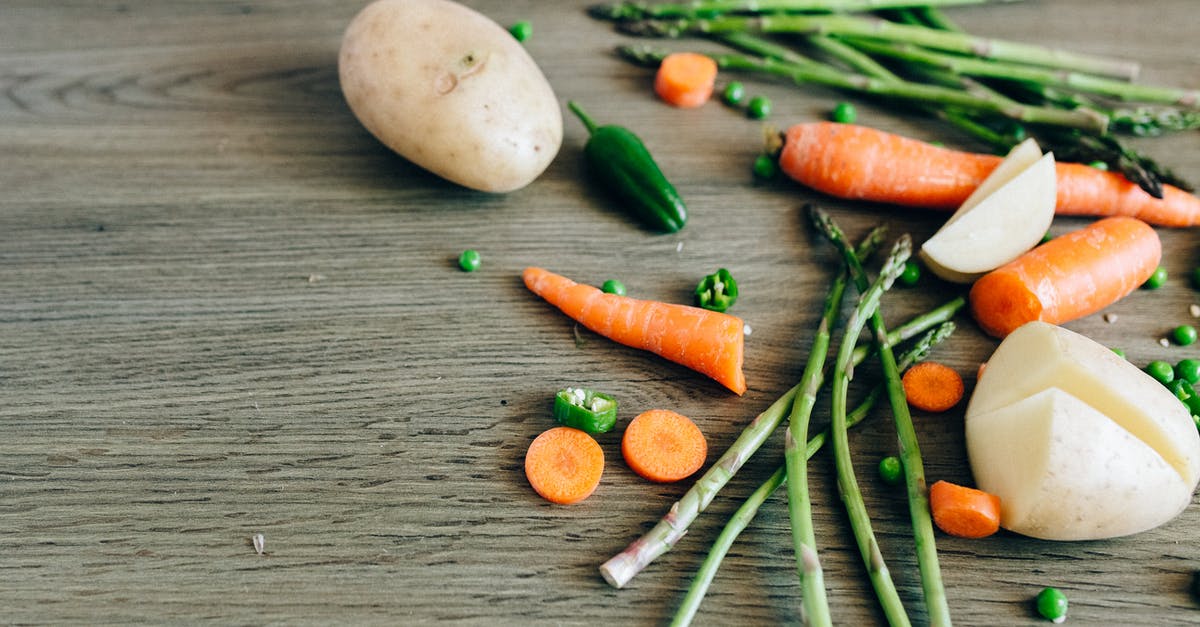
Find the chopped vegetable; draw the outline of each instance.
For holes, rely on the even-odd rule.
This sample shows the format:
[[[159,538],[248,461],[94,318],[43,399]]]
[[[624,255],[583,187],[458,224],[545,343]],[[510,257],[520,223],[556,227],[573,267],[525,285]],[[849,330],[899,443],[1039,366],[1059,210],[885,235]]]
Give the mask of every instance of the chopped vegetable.
[[[831,113],[831,120],[838,123],[853,124],[856,120],[857,116],[855,106],[848,102],[840,102],[836,104]]]
[[[479,269],[481,262],[481,256],[476,250],[468,249],[462,252],[458,259],[458,264],[461,270],[468,272],[473,272]]]
[[[756,96],[751,98],[747,105],[747,115],[754,119],[765,119],[770,115],[772,108],[772,104],[768,97],[762,96]]]
[[[561,426],[547,430],[534,439],[526,453],[525,462],[525,473],[531,485],[540,496],[553,503],[566,505],[582,501],[592,494],[600,482],[604,464],[603,450],[593,438],[582,430]]]
[[[960,375],[953,369],[943,364],[931,361],[927,361],[915,365],[905,372],[902,378],[903,387],[909,404],[918,409],[930,412],[941,412],[950,409],[960,401],[964,394],[964,383]]]
[[[632,420],[626,428],[622,438],[622,453],[628,466],[639,475],[648,480],[656,482],[674,482],[690,476],[702,467],[707,455],[707,443],[701,430],[687,417],[673,411],[661,409],[652,409],[640,414]]]
[[[661,62],[656,74],[654,87],[656,94],[666,102],[674,106],[684,108],[694,108],[702,106],[709,100],[713,92],[718,70],[716,62],[711,58],[702,54],[690,52],[677,52],[667,55]]]
[[[664,232],[676,232],[685,225],[687,217],[685,204],[676,190],[666,178],[641,140],[629,130],[615,125],[598,126],[575,102],[568,102],[568,106],[579,118],[588,130],[590,135],[585,147],[585,155],[591,173],[605,189],[616,195],[633,215],[650,227]]]
[[[719,312],[724,312],[735,303],[738,297],[738,284],[726,268],[720,268],[715,273],[708,275],[700,281],[694,291],[696,305],[702,308]]]
[[[509,31],[517,41],[523,42],[528,40],[532,34],[532,24],[528,21],[523,20],[514,23],[509,27]]]
[[[933,519],[938,528],[950,535],[966,538],[981,538],[997,533],[1000,525],[1000,501],[997,496],[982,491],[941,480],[936,482],[930,487],[929,496]]]
[[[723,91],[723,99],[728,105],[735,106],[739,105],[744,101],[746,93],[744,85],[741,82],[735,81],[728,83]]]
[[[1179,325],[1172,330],[1172,338],[1176,344],[1183,346],[1189,345],[1193,343],[1197,340],[1197,332],[1196,328],[1190,325]]]
[[[889,485],[900,485],[903,481],[903,469],[899,458],[895,456],[886,456],[879,461],[878,470],[881,479]]]
[[[1038,613],[1044,618],[1057,624],[1065,621],[1068,610],[1068,601],[1064,593],[1057,589],[1052,587],[1046,587],[1037,595],[1036,602]]]
[[[558,392],[555,397],[553,412],[555,419],[562,425],[579,429],[591,434],[606,433],[616,424],[618,404],[616,399],[608,394],[583,388],[569,387]]]
[[[1174,370],[1171,365],[1167,362],[1159,360],[1155,360],[1148,363],[1144,369],[1146,373],[1159,382],[1165,385],[1174,380],[1175,375]]]
[[[1168,277],[1168,271],[1162,266],[1157,266],[1151,274],[1141,286],[1143,289],[1157,289],[1162,287],[1166,284]]]
[[[1146,280],[1158,265],[1161,258],[1161,243],[1155,230],[1137,218],[1113,217],[1100,220],[1082,229],[1060,236],[980,278],[972,287],[969,298],[973,315],[982,328],[993,336],[1002,337],[1024,323],[1034,320],[1060,324],[1094,313],[1128,295]]]
[[[600,289],[605,293],[615,294],[623,296],[626,295],[626,289],[623,283],[615,279],[605,280]]]
[[[605,293],[595,287],[579,283],[540,268],[532,267],[524,269],[523,280],[528,288],[592,331],[625,345],[644,349],[709,376],[739,395],[745,393],[746,385],[742,370],[744,334],[742,320],[731,315],[690,306],[652,301]]]

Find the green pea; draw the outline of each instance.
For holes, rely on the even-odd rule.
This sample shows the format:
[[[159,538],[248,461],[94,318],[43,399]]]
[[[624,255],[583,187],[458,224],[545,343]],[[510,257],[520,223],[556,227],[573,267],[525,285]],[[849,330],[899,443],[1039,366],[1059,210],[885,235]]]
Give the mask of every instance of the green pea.
[[[1140,286],[1145,289],[1157,289],[1163,286],[1167,282],[1168,276],[1167,270],[1163,266],[1158,266],[1147,280]]]
[[[762,179],[772,179],[778,172],[778,164],[776,160],[768,155],[764,154],[757,157],[753,165],[753,172],[756,177]]]
[[[466,272],[474,272],[481,266],[481,256],[476,250],[468,249],[462,252],[458,259],[458,264],[461,269]]]
[[[1194,288],[1200,289],[1200,267],[1192,269],[1190,276],[1191,282]]]
[[[605,293],[620,295],[626,295],[626,289],[622,282],[614,279],[610,279],[605,281],[602,285],[602,291]]]
[[[747,113],[751,118],[758,119],[765,119],[770,115],[772,107],[771,101],[766,96],[756,96],[751,98],[747,106]]]
[[[1195,391],[1191,384],[1182,379],[1176,378],[1167,386],[1174,396],[1186,405],[1191,398],[1195,395]]]
[[[732,81],[726,85],[723,91],[723,98],[726,103],[732,106],[740,105],[745,100],[745,88],[743,84],[737,81]]]
[[[1172,331],[1172,338],[1176,344],[1183,346],[1189,345],[1195,342],[1198,336],[1196,328],[1190,325],[1182,325],[1175,327]]]
[[[1195,384],[1200,382],[1200,360],[1188,358],[1179,361],[1175,366],[1175,377],[1184,380],[1191,384]]]
[[[1088,165],[1093,168],[1104,171],[1108,171],[1108,164],[1101,160],[1097,160],[1089,163]]]
[[[1065,621],[1068,609],[1068,601],[1065,595],[1058,589],[1051,587],[1046,587],[1037,596],[1036,602],[1038,611],[1041,616],[1053,622],[1058,623]]]
[[[1169,384],[1174,378],[1174,369],[1168,362],[1159,360],[1149,362],[1145,367],[1144,371],[1156,380],[1165,385]]]
[[[918,263],[910,259],[906,261],[905,266],[901,274],[897,277],[897,281],[902,285],[906,287],[913,287],[919,282],[921,275],[921,269]]]
[[[1184,404],[1189,408],[1191,414],[1194,416],[1200,415],[1200,394],[1192,393],[1194,394],[1183,400]]]
[[[510,26],[509,31],[515,39],[521,42],[528,40],[532,34],[532,24],[528,21],[518,21]]]
[[[903,471],[901,461],[895,456],[888,456],[881,459],[879,463],[878,470],[880,476],[883,481],[889,485],[897,485],[901,483],[903,478]]]
[[[851,124],[855,122],[857,116],[855,107],[851,103],[845,102],[838,102],[832,110],[831,117],[832,121],[842,123]]]

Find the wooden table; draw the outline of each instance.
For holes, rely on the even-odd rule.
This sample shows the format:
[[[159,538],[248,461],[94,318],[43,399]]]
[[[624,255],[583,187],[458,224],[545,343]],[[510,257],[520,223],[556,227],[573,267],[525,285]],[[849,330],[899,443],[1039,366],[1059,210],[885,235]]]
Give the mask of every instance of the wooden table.
[[[691,222],[675,236],[640,229],[586,180],[581,159],[584,128],[567,118],[562,151],[539,181],[510,195],[486,195],[447,184],[381,148],[352,117],[338,89],[336,55],[342,30],[363,3],[265,0],[55,2],[6,0],[0,14],[0,602],[3,623],[657,624],[669,618],[717,532],[736,506],[780,461],[782,437],[771,439],[675,548],[620,591],[605,584],[596,567],[649,527],[688,486],[647,484],[620,462],[619,429],[599,438],[609,459],[599,491],[576,507],[553,506],[533,494],[521,471],[527,443],[550,425],[551,395],[568,384],[602,388],[620,397],[623,422],[642,409],[667,406],[692,417],[707,434],[713,461],[753,417],[797,381],[835,256],[806,229],[799,206],[816,199],[856,235],[878,222],[922,240],[945,215],[834,201],[785,182],[754,183],[749,167],[760,146],[761,125],[715,102],[697,111],[673,110],[652,97],[651,75],[610,53],[625,38],[583,12],[587,2],[470,1],[502,25],[530,18],[535,33],[527,45],[560,96],[582,102],[597,119],[637,130],[690,204]],[[1068,593],[1073,624],[1196,624],[1200,611],[1188,587],[1200,562],[1195,505],[1168,525],[1130,538],[1084,543],[1043,542],[1004,533],[982,541],[937,537],[951,609],[961,624],[1040,624],[1030,600],[1045,585]],[[744,294],[734,310],[752,326],[744,365],[751,389],[740,399],[698,374],[585,332],[524,289],[518,274],[527,265],[545,266],[587,283],[618,277],[638,296],[685,302],[698,278],[724,265],[738,277]],[[1140,60],[1143,82],[1200,88],[1192,1],[1031,0],[947,12],[973,32]],[[796,623],[800,599],[784,497],[770,499],[726,559],[700,612],[702,624]],[[1159,346],[1168,328],[1188,321],[1197,294],[1184,278],[1199,261],[1196,230],[1160,229],[1171,282],[1159,291],[1140,291],[1110,308],[1114,323],[1096,315],[1067,326],[1125,351],[1135,363],[1197,355],[1197,349]],[[887,411],[880,411],[852,437],[867,500],[898,587],[917,624],[925,622],[903,495],[874,479],[873,464],[894,449]],[[882,621],[836,497],[829,456],[817,455],[812,468],[818,534],[835,621],[849,625]],[[962,442],[962,405],[945,415],[916,415],[929,478],[971,482]],[[776,125],[822,118],[842,94],[747,78],[750,91],[772,97]],[[858,99],[862,123],[967,148],[979,147],[936,122]],[[935,354],[974,381],[974,371],[996,345],[962,316],[958,333]],[[1187,176],[1200,179],[1200,143],[1192,133],[1133,142]],[[886,298],[886,316],[899,321],[950,297],[947,286],[929,281]],[[465,247],[482,252],[480,271],[461,273],[454,260]],[[1087,220],[1059,218],[1053,231],[1077,229]],[[260,532],[266,544],[259,556],[250,539]]]

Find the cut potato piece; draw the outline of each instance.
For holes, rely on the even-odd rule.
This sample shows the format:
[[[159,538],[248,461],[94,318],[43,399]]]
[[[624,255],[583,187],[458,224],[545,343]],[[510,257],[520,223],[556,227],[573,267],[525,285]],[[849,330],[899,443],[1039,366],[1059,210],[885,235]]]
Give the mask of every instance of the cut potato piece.
[[[967,283],[1013,260],[1039,243],[1053,220],[1056,197],[1057,178],[1053,153],[1041,155],[1034,142],[1027,140],[1012,150],[1009,154],[960,208],[921,248],[920,255],[931,271],[949,282]]]
[[[1192,487],[1151,448],[1092,406],[1058,388],[1049,388],[1015,403],[990,412],[974,415],[967,423],[968,452],[978,487],[1001,498],[1001,526],[1016,533],[1049,540],[1086,540],[1123,536],[1154,528],[1176,517],[1191,501]],[[986,377],[993,375],[990,365]]]

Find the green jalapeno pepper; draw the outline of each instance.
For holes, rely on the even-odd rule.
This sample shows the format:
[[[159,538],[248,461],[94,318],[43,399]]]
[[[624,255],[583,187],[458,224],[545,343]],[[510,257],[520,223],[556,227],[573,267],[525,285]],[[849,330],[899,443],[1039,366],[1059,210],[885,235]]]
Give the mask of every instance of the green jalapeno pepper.
[[[695,296],[696,304],[700,307],[714,311],[723,312],[734,304],[738,296],[738,289],[737,284],[726,268],[721,268],[715,273],[709,275],[700,281],[695,290]]]
[[[589,433],[596,434],[607,432],[615,425],[617,414],[617,400],[610,395],[583,388],[567,387],[556,394],[553,412],[555,419],[562,425],[579,429]]]
[[[666,232],[677,232],[686,224],[687,214],[684,202],[660,169],[641,140],[629,130],[615,125],[598,126],[575,102],[568,102],[568,106],[581,120],[590,134],[584,150],[589,170],[602,186],[608,189],[628,205],[628,210],[649,227]]]

